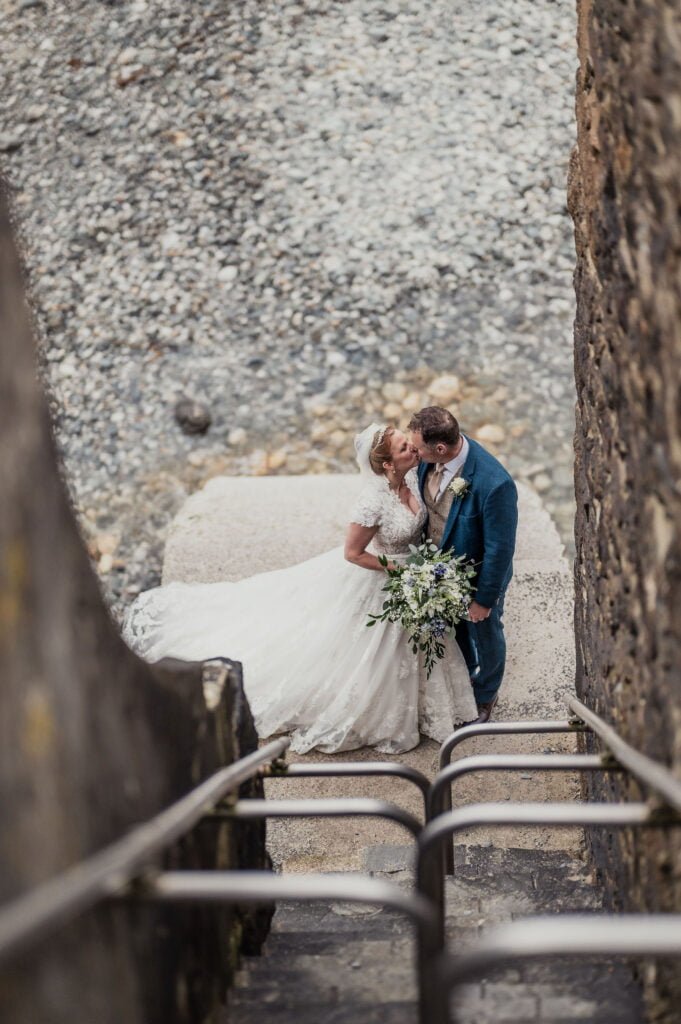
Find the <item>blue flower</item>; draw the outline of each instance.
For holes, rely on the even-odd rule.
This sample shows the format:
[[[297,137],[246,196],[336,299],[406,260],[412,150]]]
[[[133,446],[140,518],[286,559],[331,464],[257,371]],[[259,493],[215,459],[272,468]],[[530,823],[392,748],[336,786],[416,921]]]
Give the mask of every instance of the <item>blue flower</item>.
[[[379,614],[371,613],[367,625],[373,625],[378,621],[399,622],[407,633],[414,654],[422,658],[428,678],[437,660],[445,654],[444,640],[454,624],[462,618],[470,601],[472,588],[472,569],[463,556],[452,558],[438,549],[432,542],[427,542],[418,547],[411,545],[410,563],[382,588],[390,594]]]

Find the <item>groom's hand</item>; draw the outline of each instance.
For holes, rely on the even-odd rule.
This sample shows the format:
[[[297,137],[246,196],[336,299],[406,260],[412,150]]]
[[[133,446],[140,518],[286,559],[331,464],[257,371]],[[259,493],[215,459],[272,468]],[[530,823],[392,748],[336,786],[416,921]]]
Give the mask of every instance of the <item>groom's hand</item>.
[[[491,608],[487,608],[483,606],[475,601],[472,601],[468,609],[468,619],[474,623],[477,623],[487,619],[491,612]]]

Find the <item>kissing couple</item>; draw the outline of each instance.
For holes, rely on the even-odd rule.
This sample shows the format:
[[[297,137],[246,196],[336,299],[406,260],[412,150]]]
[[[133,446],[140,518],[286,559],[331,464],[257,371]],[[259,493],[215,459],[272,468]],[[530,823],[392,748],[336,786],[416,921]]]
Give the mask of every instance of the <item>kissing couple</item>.
[[[489,719],[504,675],[505,645],[502,619],[505,592],[511,578],[517,519],[517,490],[507,471],[482,445],[462,433],[454,416],[442,407],[427,407],[414,414],[405,433],[392,426],[372,423],[354,438],[362,488],[349,515],[345,545],[287,568],[265,572],[238,581],[203,584],[173,583],[141,593],[126,616],[122,634],[130,646],[149,662],[168,657],[199,661],[225,656],[243,663],[245,689],[260,737],[290,732],[294,752],[317,750],[329,753],[370,746],[390,755],[416,747],[422,734],[441,742],[461,724]],[[385,562],[397,567],[424,538],[475,563],[474,596],[467,615],[443,641],[445,652],[428,674],[399,622],[384,621],[367,630],[368,615],[384,604]]]

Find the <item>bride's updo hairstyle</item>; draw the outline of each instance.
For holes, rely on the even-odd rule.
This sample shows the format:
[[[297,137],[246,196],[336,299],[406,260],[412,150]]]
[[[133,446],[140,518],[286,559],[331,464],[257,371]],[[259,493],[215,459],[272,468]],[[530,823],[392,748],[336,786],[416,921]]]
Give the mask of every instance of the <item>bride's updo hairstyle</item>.
[[[385,471],[382,463],[392,460],[391,441],[395,428],[391,426],[377,431],[374,437],[369,455],[369,461],[371,468],[376,475],[384,475]]]

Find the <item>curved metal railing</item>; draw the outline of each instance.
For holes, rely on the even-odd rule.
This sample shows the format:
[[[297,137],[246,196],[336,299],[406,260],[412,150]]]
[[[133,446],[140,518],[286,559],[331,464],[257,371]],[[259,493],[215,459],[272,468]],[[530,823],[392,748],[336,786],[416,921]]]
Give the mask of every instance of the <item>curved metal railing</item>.
[[[616,731],[576,697],[571,697],[568,702],[571,709],[589,731],[597,735],[615,760],[642,784],[653,792],[664,804],[681,812],[681,781],[675,778],[670,771],[661,764],[638,751],[619,736]]]
[[[565,957],[589,958],[619,956],[681,955],[681,914],[630,914],[608,915],[586,914],[561,914],[520,920],[497,926],[480,939],[471,950],[456,957],[444,954],[438,968],[439,977],[448,988],[485,976],[490,972],[529,960],[539,961]]]
[[[535,721],[497,722],[475,723],[456,730],[442,743],[439,753],[439,771],[435,781],[450,763],[452,754],[456,748],[469,740],[484,736],[492,737],[514,735],[559,734],[583,732],[586,728],[580,719],[566,719]],[[451,844],[444,848],[443,854],[446,874],[452,875],[454,868],[453,849]],[[441,812],[452,810],[451,793],[448,787],[443,791],[441,799]]]
[[[468,725],[457,730],[448,737],[441,745],[439,755],[439,766],[440,770],[449,764],[453,750],[468,740],[483,736],[512,735],[553,734],[582,732],[587,729],[581,720],[574,718],[555,720],[531,720],[511,722],[490,722]]]
[[[398,824],[409,831],[413,838],[417,838],[423,827],[417,819],[402,808],[388,801],[368,798],[321,798],[296,800],[240,800],[228,808],[212,812],[208,817],[223,820],[258,820],[272,818],[360,817],[380,817]]]
[[[56,928],[122,890],[150,864],[154,858],[195,827],[225,796],[256,775],[261,764],[283,755],[291,743],[287,737],[269,743],[257,751],[217,772],[185,796],[148,821],[130,831],[120,840],[0,908],[0,963],[47,936]]]
[[[500,771],[516,772],[529,770],[542,772],[547,771],[570,772],[602,771],[606,772],[622,770],[621,766],[608,755],[594,754],[549,754],[529,755],[504,754],[500,755],[474,755],[449,764],[439,772],[430,787],[428,798],[428,821],[452,808],[451,787],[454,782],[468,774],[477,772]],[[447,796],[448,789],[450,794],[448,801]]]
[[[398,778],[413,784],[420,790],[424,804],[424,815],[427,815],[427,806],[430,783],[429,777],[411,766],[395,762],[349,762],[304,762],[289,764],[285,762],[276,762],[261,769],[260,775],[268,780],[280,778],[361,777],[377,776]]]
[[[681,914],[665,914],[577,915],[563,914],[524,919],[495,927],[479,940],[473,948],[455,957],[445,953],[438,958],[434,972],[436,987],[442,998],[442,1019],[453,1024],[457,1017],[456,1008],[452,1017],[449,997],[457,988],[499,969],[535,962],[544,962],[565,957],[590,960],[617,957],[677,957],[681,955]]]
[[[387,906],[409,915],[416,925],[420,1024],[448,1024],[448,990],[479,973],[510,961],[558,956],[678,954],[681,950],[681,916],[622,915],[616,918],[569,916],[516,923],[493,931],[469,951],[454,958],[444,952],[444,896],[443,847],[451,853],[453,836],[474,827],[525,826],[633,828],[681,824],[681,784],[665,767],[635,750],[583,703],[571,697],[572,719],[531,722],[486,723],[462,728],[447,739],[440,750],[440,771],[431,785],[423,773],[397,762],[332,762],[286,765],[282,760],[290,741],[282,738],[214,774],[186,796],[100,852],[0,908],[0,965],[103,900],[118,899],[171,903],[212,901],[258,903],[279,899],[303,900],[338,899]],[[284,817],[380,816],[407,829],[417,844],[417,892],[407,892],[391,883],[363,876],[313,875],[279,876],[267,871],[153,872],[154,858],[205,820],[235,821]],[[456,780],[474,771],[627,771],[656,796],[655,804],[487,803],[451,810],[451,787]],[[237,800],[238,786],[252,778],[354,776],[391,775],[416,785],[425,801],[426,825],[397,804],[378,799],[342,798],[315,800]],[[480,736],[559,733],[588,732],[599,738],[607,750],[601,754],[529,755],[477,755],[450,764],[452,752],[465,741]]]
[[[645,803],[619,804],[594,803],[574,804],[564,803],[482,803],[456,809],[441,815],[426,826],[419,835],[417,859],[417,887],[421,893],[431,899],[440,911],[442,931],[444,935],[444,886],[441,866],[441,850],[443,842],[453,835],[481,827],[524,826],[549,826],[556,828],[579,826],[617,828],[681,824],[681,818],[671,821]]]

